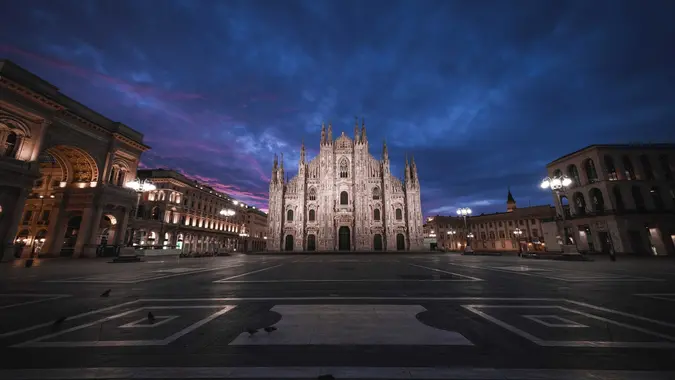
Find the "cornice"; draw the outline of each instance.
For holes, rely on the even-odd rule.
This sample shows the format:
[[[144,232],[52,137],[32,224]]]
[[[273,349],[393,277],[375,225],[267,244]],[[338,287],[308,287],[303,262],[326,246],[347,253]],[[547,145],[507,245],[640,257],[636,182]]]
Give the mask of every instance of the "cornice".
[[[51,110],[56,111],[60,111],[66,108],[55,101],[48,98],[28,88],[8,79],[8,78],[0,76],[0,86],[8,89],[13,92],[40,104]]]

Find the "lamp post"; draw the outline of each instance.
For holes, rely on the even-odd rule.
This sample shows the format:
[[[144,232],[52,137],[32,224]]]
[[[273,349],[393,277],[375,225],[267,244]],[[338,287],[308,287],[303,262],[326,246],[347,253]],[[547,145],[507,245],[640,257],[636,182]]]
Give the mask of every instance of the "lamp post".
[[[225,217],[227,222],[229,223],[229,219],[230,217],[235,215],[236,213],[233,209],[227,208],[226,209],[222,209],[219,213],[220,215]],[[227,245],[226,250],[231,250],[231,247],[230,238],[227,238]],[[237,201],[234,202],[235,206]]]
[[[462,217],[463,217],[465,230],[467,230],[467,241],[465,249],[465,251],[469,251],[471,250],[470,245],[470,238],[473,238],[473,234],[469,232],[468,231],[467,220],[467,216],[471,215],[472,211],[470,208],[467,207],[457,208],[457,214]]]
[[[522,254],[522,246],[520,242],[520,237],[522,234],[523,233],[521,229],[520,228],[516,228],[513,232],[513,233],[516,237],[516,240],[519,247],[519,254],[517,255],[521,256]]]
[[[559,235],[563,237],[563,253],[566,253],[565,247],[568,246],[568,239],[566,227],[566,213],[564,207],[562,203],[561,195],[564,195],[568,187],[572,184],[572,180],[568,177],[564,175],[559,175],[561,176],[546,177],[541,183],[540,187],[543,189],[549,189],[553,191],[556,195],[556,200],[560,203],[561,209],[561,221],[562,233]]]
[[[448,231],[447,230],[448,239],[449,237],[450,241],[449,249],[452,249],[454,246],[454,236],[456,233],[456,231],[452,229]]]
[[[139,218],[138,212],[139,210],[140,200],[143,193],[148,191],[152,191],[156,189],[156,187],[153,183],[146,179],[139,179],[137,178],[133,180],[126,183],[124,186],[136,192],[137,196],[137,200],[135,208],[134,215],[135,219]],[[135,232],[135,228],[132,227],[129,241],[127,242],[127,246],[132,246],[133,244]]]
[[[242,238],[243,244],[243,253],[246,253],[247,251],[247,240],[246,240],[250,235],[246,232],[245,225],[246,224],[242,224],[242,228],[241,230],[242,232],[238,235]]]

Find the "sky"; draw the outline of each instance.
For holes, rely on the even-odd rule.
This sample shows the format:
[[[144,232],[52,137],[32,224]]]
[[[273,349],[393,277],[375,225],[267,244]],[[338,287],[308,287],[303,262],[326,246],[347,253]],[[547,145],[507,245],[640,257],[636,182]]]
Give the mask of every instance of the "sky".
[[[379,159],[386,138],[394,175],[403,177],[405,154],[415,157],[421,184],[424,215],[453,214],[457,207],[471,207],[476,214],[504,211],[509,186],[519,206],[552,203],[551,194],[538,188],[548,162],[590,144],[675,141],[675,2],[667,0],[632,1],[486,0],[399,1],[185,0],[68,0],[26,1],[0,0],[3,20],[0,24],[0,57],[10,59],[60,88],[62,92],[109,118],[141,131],[152,150],[143,154],[142,167],[171,167],[265,210],[274,153],[284,153],[287,173],[295,175],[301,143],[304,139],[310,158],[318,153],[321,122],[332,122],[335,136],[342,131],[352,136],[354,117],[365,118],[371,153]]]

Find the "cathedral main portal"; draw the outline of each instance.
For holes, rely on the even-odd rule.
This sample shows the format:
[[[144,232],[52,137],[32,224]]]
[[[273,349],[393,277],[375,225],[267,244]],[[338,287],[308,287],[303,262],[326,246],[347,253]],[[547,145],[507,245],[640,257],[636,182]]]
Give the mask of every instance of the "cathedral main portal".
[[[338,249],[341,251],[349,251],[350,249],[351,244],[350,231],[349,227],[345,226],[341,226],[338,231],[339,239],[339,245]]]

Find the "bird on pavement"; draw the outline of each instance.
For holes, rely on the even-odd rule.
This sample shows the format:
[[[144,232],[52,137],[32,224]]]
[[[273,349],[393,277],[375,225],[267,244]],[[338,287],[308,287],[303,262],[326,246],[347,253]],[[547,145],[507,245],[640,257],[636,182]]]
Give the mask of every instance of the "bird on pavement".
[[[249,337],[251,337],[256,333],[258,332],[258,329],[248,328],[247,327],[246,331],[249,335]]]
[[[277,330],[277,327],[271,326],[267,327],[265,327],[264,330],[265,331],[269,334],[270,333]]]
[[[150,324],[152,324],[154,323],[156,319],[154,315],[153,316],[152,312],[148,312],[147,318]]]
[[[110,293],[111,293],[111,289],[109,289],[105,291],[99,296],[102,297],[109,297]]]

